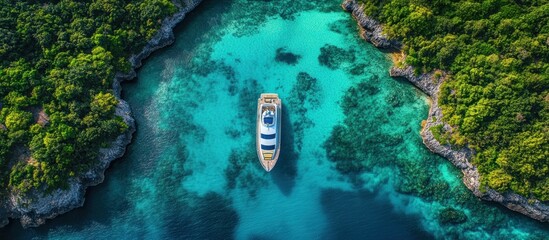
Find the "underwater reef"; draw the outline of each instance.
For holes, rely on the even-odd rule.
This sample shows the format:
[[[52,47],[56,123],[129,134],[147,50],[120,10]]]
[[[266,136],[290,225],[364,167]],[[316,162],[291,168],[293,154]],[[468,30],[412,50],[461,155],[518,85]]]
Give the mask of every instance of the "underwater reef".
[[[349,63],[354,62],[356,58],[353,49],[346,50],[342,48],[333,45],[327,44],[321,48],[320,51],[321,52],[318,58],[320,65],[325,66],[333,70],[338,68],[345,63]]]

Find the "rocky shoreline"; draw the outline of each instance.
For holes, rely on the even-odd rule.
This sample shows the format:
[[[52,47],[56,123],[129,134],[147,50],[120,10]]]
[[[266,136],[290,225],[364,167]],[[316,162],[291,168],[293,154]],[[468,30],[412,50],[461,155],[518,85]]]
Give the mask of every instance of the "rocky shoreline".
[[[481,190],[480,185],[479,173],[476,167],[469,162],[474,153],[470,148],[454,149],[449,144],[443,145],[435,139],[431,131],[431,127],[442,125],[447,130],[451,129],[449,125],[441,121],[442,117],[442,112],[438,104],[438,95],[440,86],[445,77],[444,72],[440,77],[436,77],[433,73],[423,74],[415,76],[413,67],[409,66],[398,67],[394,66],[390,69],[390,76],[395,77],[401,77],[405,78],[425,93],[431,98],[429,113],[426,123],[421,133],[424,144],[433,152],[446,158],[462,171],[463,175],[463,183],[472,191],[474,195],[484,200],[497,202],[514,211],[519,212],[527,216],[542,222],[549,222],[549,207],[538,200],[530,200],[513,192],[501,193],[489,188]],[[379,48],[394,49],[399,50],[403,46],[397,41],[388,39],[383,33],[381,24],[364,13],[363,6],[357,3],[356,0],[343,0],[342,7],[345,11],[350,12],[357,22],[359,26],[361,37],[370,42]]]
[[[116,138],[111,144],[110,148],[100,149],[99,156],[99,163],[97,166],[80,176],[71,180],[69,184],[69,188],[65,190],[57,190],[44,196],[39,190],[31,193],[32,198],[24,197],[14,192],[9,192],[7,201],[0,203],[0,227],[3,227],[9,223],[9,219],[19,219],[23,227],[36,227],[45,223],[46,219],[51,219],[70,210],[83,206],[85,199],[85,194],[87,187],[100,184],[104,179],[104,173],[112,161],[123,156],[127,145],[131,142],[133,133],[135,132],[135,121],[132,116],[131,110],[129,104],[121,98],[121,82],[128,80],[134,79],[137,75],[135,70],[142,65],[142,61],[148,57],[152,52],[169,45],[174,42],[173,28],[184,19],[187,13],[193,10],[202,0],[187,0],[185,8],[176,2],[176,6],[180,9],[176,14],[163,20],[162,25],[159,31],[147,44],[140,53],[131,56],[129,60],[132,66],[132,70],[127,73],[121,73],[117,74],[113,82],[113,87],[114,93],[119,101],[114,114],[122,117],[124,121],[129,127],[128,131]]]

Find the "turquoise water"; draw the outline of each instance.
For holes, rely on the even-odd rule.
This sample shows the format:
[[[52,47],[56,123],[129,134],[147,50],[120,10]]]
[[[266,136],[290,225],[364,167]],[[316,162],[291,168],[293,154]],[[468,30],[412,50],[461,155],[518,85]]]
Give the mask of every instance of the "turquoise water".
[[[428,114],[427,98],[408,83],[390,78],[387,73],[391,63],[389,57],[358,38],[354,22],[340,8],[337,1],[205,1],[177,30],[177,43],[149,58],[139,72],[137,80],[124,85],[124,97],[131,104],[139,128],[125,156],[111,165],[104,183],[89,190],[85,206],[48,222],[42,227],[23,230],[17,223],[0,230],[1,238],[104,239],[157,239],[172,238],[205,239],[233,238],[244,239],[369,239],[488,238],[517,239],[542,238],[549,235],[549,227],[495,205],[478,201],[460,182],[461,174],[445,160],[432,154],[423,146],[419,133],[421,120]],[[270,173],[264,172],[257,159],[254,139],[256,102],[261,92],[277,92],[284,102],[282,153],[276,168]]]

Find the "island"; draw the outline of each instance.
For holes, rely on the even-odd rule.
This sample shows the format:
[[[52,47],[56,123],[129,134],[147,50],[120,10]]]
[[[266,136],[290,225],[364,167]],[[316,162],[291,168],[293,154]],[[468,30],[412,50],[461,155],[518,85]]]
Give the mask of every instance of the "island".
[[[102,183],[104,171],[113,160],[122,156],[135,128],[129,105],[121,97],[120,81],[136,78],[135,69],[141,66],[141,61],[154,51],[172,43],[174,39],[172,30],[200,1],[141,0],[137,1],[113,1],[105,0],[89,2],[64,1],[46,2],[17,2],[2,0],[0,4],[0,113],[0,226],[7,225],[8,218],[19,219],[24,227],[37,226],[49,219],[83,205],[86,187]]]
[[[490,1],[475,2],[465,1],[427,1],[419,3],[407,0],[380,1],[370,0],[345,0],[341,6],[357,20],[363,38],[373,43],[377,47],[393,50],[394,65],[390,70],[391,76],[406,78],[432,99],[428,118],[421,133],[425,144],[432,151],[448,159],[463,172],[463,182],[476,196],[486,200],[498,202],[511,209],[543,222],[549,222],[549,102],[549,33],[548,18],[549,4],[540,2]]]

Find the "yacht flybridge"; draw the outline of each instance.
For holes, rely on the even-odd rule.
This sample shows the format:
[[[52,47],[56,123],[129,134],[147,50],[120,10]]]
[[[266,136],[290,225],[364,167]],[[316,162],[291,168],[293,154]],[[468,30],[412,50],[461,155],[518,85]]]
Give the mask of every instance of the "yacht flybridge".
[[[261,164],[266,171],[269,172],[273,169],[278,159],[280,151],[281,117],[281,111],[282,105],[281,101],[278,97],[278,94],[268,93],[263,93],[258,100],[257,115],[257,125],[256,129],[257,133],[256,140],[257,153]]]

